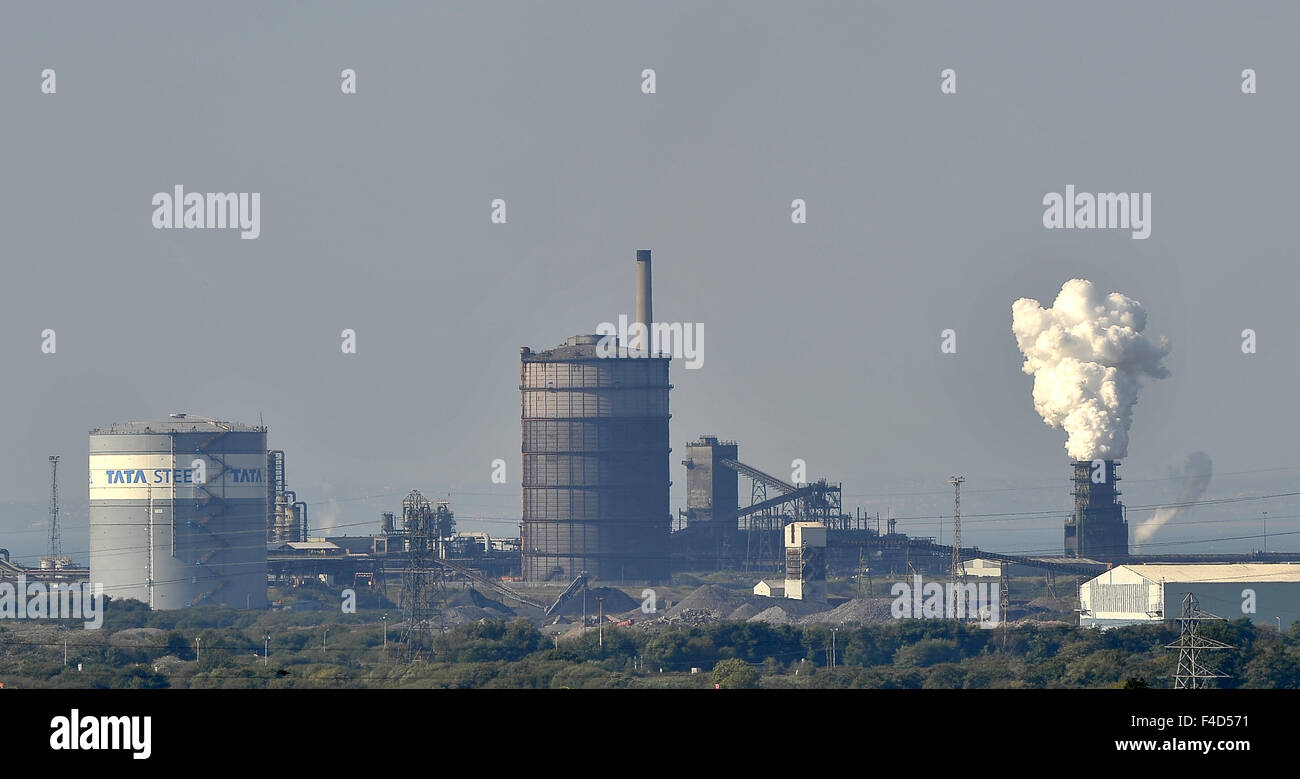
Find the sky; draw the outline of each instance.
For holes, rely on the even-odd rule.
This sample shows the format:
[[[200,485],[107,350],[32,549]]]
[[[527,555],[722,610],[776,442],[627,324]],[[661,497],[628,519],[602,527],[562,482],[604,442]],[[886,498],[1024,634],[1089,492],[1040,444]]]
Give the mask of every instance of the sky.
[[[288,485],[310,504],[313,529],[369,534],[412,488],[451,501],[461,527],[517,536],[520,517],[518,347],[547,348],[632,312],[635,250],[653,249],[655,319],[704,325],[703,367],[672,363],[672,509],[684,508],[683,445],[704,433],[738,441],[741,460],[780,475],[801,457],[810,475],[842,483],[846,509],[897,516],[901,533],[950,535],[951,475],[962,474],[963,543],[1009,552],[1058,553],[1070,500],[1065,435],[1039,419],[1011,328],[1011,303],[1024,296],[1047,303],[1075,276],[1142,301],[1150,334],[1170,338],[1169,377],[1142,386],[1121,474],[1131,524],[1178,497],[1181,465],[1196,451],[1214,462],[1206,498],[1241,498],[1180,513],[1161,530],[1151,551],[1243,551],[1258,547],[1266,510],[1270,549],[1300,551],[1300,506],[1298,485],[1295,215],[1300,6],[1193,3],[620,2],[99,4],[14,2],[0,5],[0,263],[0,415],[0,545],[28,561],[45,549],[49,454],[60,454],[64,551],[85,560],[88,496],[80,481],[91,427],[179,412],[268,426],[270,446],[286,450]],[[1045,230],[1043,197],[1070,185],[1078,191],[1152,193],[1151,237],[1134,241],[1127,230]],[[243,241],[236,230],[154,229],[152,196],[180,185],[190,192],[260,192],[260,237]],[[791,222],[793,199],[806,200],[807,224]],[[342,69],[356,71],[356,95],[340,90]],[[940,93],[944,68],[956,71],[956,94]],[[1244,68],[1257,71],[1257,93],[1242,94]],[[1257,331],[1257,353],[1242,353],[1243,329]],[[56,93],[41,93],[43,69],[56,70]],[[507,483],[491,482],[494,459],[507,461]],[[505,225],[489,219],[495,198],[507,202]],[[356,331],[356,354],[341,352],[342,330]],[[940,352],[943,330],[955,330],[957,353]],[[56,330],[56,353],[41,353],[44,329]],[[644,69],[655,70],[655,93],[642,93]]]

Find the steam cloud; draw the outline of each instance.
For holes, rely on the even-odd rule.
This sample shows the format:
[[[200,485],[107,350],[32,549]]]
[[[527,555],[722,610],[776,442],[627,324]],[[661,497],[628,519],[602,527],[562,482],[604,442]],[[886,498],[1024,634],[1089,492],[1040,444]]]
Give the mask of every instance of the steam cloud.
[[[1180,504],[1189,503],[1198,499],[1203,495],[1209,484],[1212,476],[1212,463],[1208,455],[1198,451],[1188,455],[1183,471],[1179,495],[1176,502]],[[1134,540],[1139,545],[1151,539],[1159,529],[1186,507],[1182,506],[1172,506],[1158,509],[1152,517],[1135,529]]]
[[[1152,340],[1143,334],[1148,316],[1142,303],[1117,292],[1102,296],[1090,281],[1074,278],[1063,285],[1051,308],[1043,309],[1037,300],[1022,297],[1012,305],[1012,329],[1025,360],[1022,371],[1034,377],[1033,399],[1036,409],[1049,426],[1067,431],[1066,452],[1075,460],[1116,459],[1126,457],[1133,406],[1137,403],[1140,377],[1165,378],[1170,372],[1160,363],[1170,350],[1168,339]]]
[[[313,517],[313,530],[317,530],[322,537],[337,530],[340,526],[341,512],[339,505],[334,498],[328,498],[313,507],[315,511]]]

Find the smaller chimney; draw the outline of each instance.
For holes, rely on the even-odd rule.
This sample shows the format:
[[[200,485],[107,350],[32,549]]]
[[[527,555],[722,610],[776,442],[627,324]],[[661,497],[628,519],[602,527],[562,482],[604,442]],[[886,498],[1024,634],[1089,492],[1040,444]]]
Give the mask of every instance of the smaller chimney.
[[[649,329],[653,321],[652,305],[651,250],[637,250],[635,316],[635,322],[643,325],[636,336],[630,338],[629,350],[648,353],[650,346]]]

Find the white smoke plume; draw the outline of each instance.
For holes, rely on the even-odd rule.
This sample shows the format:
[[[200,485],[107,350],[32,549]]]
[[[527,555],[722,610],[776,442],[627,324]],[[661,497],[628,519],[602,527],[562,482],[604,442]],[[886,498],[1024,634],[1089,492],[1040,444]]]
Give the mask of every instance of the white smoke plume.
[[[1133,406],[1137,403],[1140,377],[1163,378],[1170,374],[1160,362],[1171,350],[1167,339],[1152,340],[1143,333],[1148,319],[1142,303],[1117,292],[1103,296],[1089,280],[1075,279],[1065,282],[1051,308],[1043,309],[1037,300],[1022,297],[1012,305],[1012,329],[1025,360],[1022,371],[1034,377],[1033,399],[1036,409],[1049,426],[1067,431],[1066,452],[1075,460],[1116,459],[1126,457]]]
[[[333,533],[340,527],[341,511],[336,499],[329,497],[313,506],[312,525],[311,530],[316,531],[321,538]]]
[[[1206,453],[1197,451],[1189,454],[1181,474],[1177,504],[1187,504],[1200,498],[1208,487],[1212,476],[1212,465],[1210,457]],[[1134,534],[1135,543],[1139,545],[1151,539],[1161,527],[1187,508],[1183,505],[1176,505],[1158,509],[1153,516],[1136,528]]]

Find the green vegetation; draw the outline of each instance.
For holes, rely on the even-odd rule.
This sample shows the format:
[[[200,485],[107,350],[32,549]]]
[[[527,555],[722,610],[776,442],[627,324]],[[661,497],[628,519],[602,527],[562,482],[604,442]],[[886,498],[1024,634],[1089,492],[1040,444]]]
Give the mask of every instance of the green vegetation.
[[[759,687],[760,674],[751,665],[742,660],[732,658],[719,661],[714,668],[711,679],[715,686],[725,689],[751,689]]]
[[[1026,623],[1004,631],[936,620],[907,620],[837,629],[834,667],[830,667],[831,630],[824,625],[782,626],[744,622],[613,627],[553,638],[527,620],[485,620],[450,628],[432,637],[429,648],[408,659],[397,612],[367,607],[348,615],[337,610],[252,612],[218,607],[153,613],[137,602],[109,603],[102,631],[86,631],[76,622],[10,622],[0,625],[0,680],[8,687],[145,688],[296,688],[327,687],[466,688],[860,688],[1167,688],[1177,655],[1163,646],[1177,639],[1173,625],[1159,624],[1096,631],[1054,623]],[[1222,687],[1300,688],[1300,622],[1286,634],[1242,620],[1206,625],[1205,634],[1236,647],[1211,657],[1230,678],[1219,681]],[[387,643],[380,616],[389,613]]]

